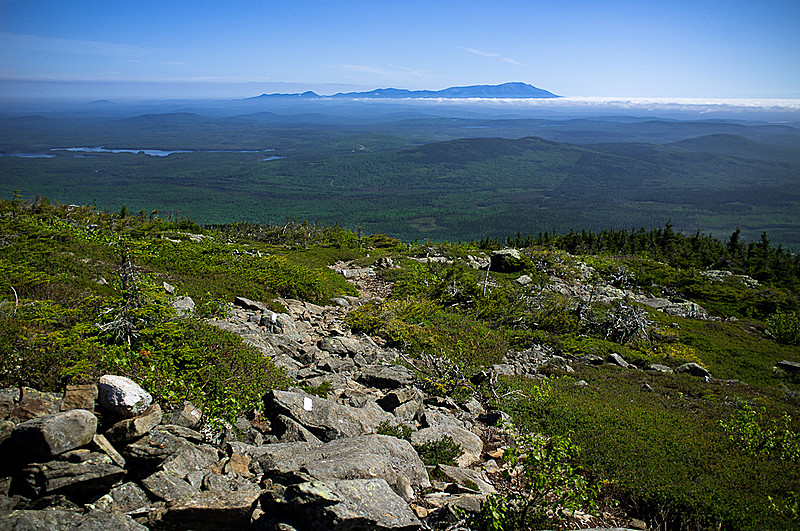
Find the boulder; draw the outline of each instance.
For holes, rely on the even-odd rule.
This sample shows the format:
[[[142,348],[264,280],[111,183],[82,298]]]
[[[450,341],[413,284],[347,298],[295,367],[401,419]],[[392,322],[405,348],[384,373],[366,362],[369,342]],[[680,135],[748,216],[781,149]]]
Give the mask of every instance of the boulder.
[[[131,482],[126,482],[109,490],[109,495],[112,499],[111,510],[121,513],[130,514],[141,514],[145,513],[149,510],[151,503],[143,489],[138,484]]]
[[[382,398],[376,401],[383,410],[393,413],[400,420],[405,422],[422,421],[424,414],[424,394],[417,389],[407,387],[391,391]]]
[[[190,315],[194,313],[196,306],[195,302],[191,297],[187,296],[183,296],[181,297],[177,297],[171,301],[171,306],[176,310],[178,314]]]
[[[149,407],[152,402],[152,396],[132,380],[126,377],[111,375],[105,375],[100,378],[98,386],[100,404],[107,409],[123,417],[132,417],[143,412]]]
[[[24,457],[32,459],[45,459],[88,444],[96,433],[97,419],[89,410],[75,409],[29,420],[19,424],[11,434],[11,438]]]
[[[291,525],[297,529],[323,529],[331,531],[414,531],[422,528],[422,525],[403,499],[394,493],[383,479],[352,479],[344,480],[305,482],[288,487],[282,496],[267,506],[266,514],[282,513],[289,516]]]
[[[346,437],[351,437],[375,432],[378,426],[384,422],[396,423],[395,417],[377,407],[368,407],[356,408],[339,404],[332,401],[304,393],[274,390],[265,397],[265,412],[270,421],[276,420],[280,414],[295,420],[322,441],[330,441],[337,438]]]
[[[612,353],[607,357],[608,362],[627,369],[630,365],[622,356],[616,353]]]
[[[21,397],[21,391],[17,388],[4,388],[0,390],[0,419],[7,419],[10,415],[11,412],[19,402]]]
[[[240,297],[236,296],[234,300],[234,305],[249,310],[266,312],[270,311],[263,303],[251,300],[244,297]]]
[[[702,377],[709,377],[712,375],[704,368],[696,363],[691,362],[689,363],[685,363],[675,368],[673,372],[681,373],[685,373],[689,374],[693,376]]]
[[[663,312],[669,315],[686,318],[699,319],[704,319],[708,318],[708,312],[698,304],[685,300],[680,299],[669,302],[671,303],[662,309]]]

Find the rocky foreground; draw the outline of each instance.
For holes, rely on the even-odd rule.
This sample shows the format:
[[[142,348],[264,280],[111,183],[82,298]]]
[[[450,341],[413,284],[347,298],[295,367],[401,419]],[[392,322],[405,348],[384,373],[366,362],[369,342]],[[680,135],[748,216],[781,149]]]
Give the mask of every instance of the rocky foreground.
[[[349,308],[386,290],[369,270],[341,270],[362,289],[362,296],[339,299],[324,307],[293,300],[280,300],[288,313],[274,313],[258,302],[239,298],[225,317],[212,323],[236,333],[287,370],[302,386],[286,391],[275,390],[264,397],[263,410],[215,430],[190,402],[172,410],[153,402],[148,392],[125,378],[107,375],[96,384],[69,386],[63,394],[42,393],[29,388],[0,390],[0,451],[3,455],[0,476],[0,529],[131,529],[383,530],[464,529],[465,514],[478,511],[486,496],[502,490],[502,455],[510,442],[497,426],[505,415],[473,399],[460,406],[450,398],[427,394],[399,352],[384,347],[369,337],[350,334],[342,320]],[[548,367],[569,373],[572,363],[612,363],[637,371],[618,355],[604,359],[564,359],[541,349],[509,354],[492,372],[543,377]],[[455,466],[424,464],[417,450],[425,444],[450,439],[461,449]],[[570,521],[576,530],[616,524],[643,530],[642,521],[609,515],[592,516],[575,513]],[[690,365],[683,370],[709,377]],[[378,433],[407,433],[407,439]],[[190,312],[191,301],[180,302]]]

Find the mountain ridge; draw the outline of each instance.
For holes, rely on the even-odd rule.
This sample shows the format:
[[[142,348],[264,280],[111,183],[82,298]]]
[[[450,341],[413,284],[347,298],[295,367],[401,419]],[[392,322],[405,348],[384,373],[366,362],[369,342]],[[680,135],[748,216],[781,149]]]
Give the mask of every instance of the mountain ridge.
[[[312,91],[289,94],[263,94],[249,100],[271,98],[294,99],[337,99],[348,98],[393,99],[408,99],[451,98],[457,99],[472,98],[558,98],[562,97],[548,91],[523,82],[509,82],[497,85],[478,85],[451,87],[437,91],[427,90],[412,90],[392,88],[382,88],[364,92],[339,93],[329,96],[319,95]]]

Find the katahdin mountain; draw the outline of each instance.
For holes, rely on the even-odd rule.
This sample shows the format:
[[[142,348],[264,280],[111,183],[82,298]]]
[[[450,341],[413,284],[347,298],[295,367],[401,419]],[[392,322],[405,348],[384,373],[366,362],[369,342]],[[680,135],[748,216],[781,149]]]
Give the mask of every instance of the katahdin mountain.
[[[397,99],[466,98],[557,98],[561,97],[546,90],[521,82],[511,82],[498,85],[477,85],[461,87],[452,87],[437,91],[425,90],[410,91],[405,89],[387,88],[364,92],[337,93],[331,96],[325,96],[319,95],[312,91],[292,94],[263,94],[250,100],[273,98],[324,99],[360,98],[381,99]]]

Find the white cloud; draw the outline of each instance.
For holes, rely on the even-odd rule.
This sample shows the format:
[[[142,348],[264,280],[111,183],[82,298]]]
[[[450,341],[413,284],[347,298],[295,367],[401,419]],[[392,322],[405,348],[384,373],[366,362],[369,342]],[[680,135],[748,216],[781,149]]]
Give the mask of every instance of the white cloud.
[[[427,79],[425,75],[420,71],[410,68],[387,63],[383,66],[350,64],[346,64],[340,65],[344,68],[351,71],[373,74],[395,80],[400,80],[407,79],[411,76],[423,79]]]
[[[493,53],[483,51],[472,48],[466,47],[462,47],[460,48],[470,53],[487,57],[498,57],[498,55]]]
[[[461,49],[468,52],[472,54],[478,55],[486,57],[499,58],[501,61],[518,66],[527,67],[528,65],[507,57],[503,57],[498,54],[484,51],[473,48],[467,47],[461,47]]]
[[[112,56],[141,56],[166,51],[162,49],[117,43],[48,37],[37,35],[0,32],[0,47],[7,51],[15,48],[49,52],[69,53],[89,55]]]

